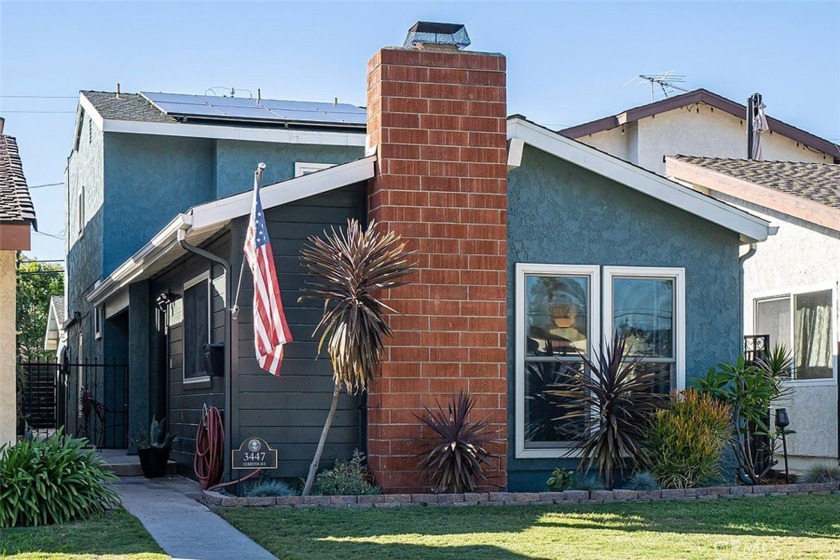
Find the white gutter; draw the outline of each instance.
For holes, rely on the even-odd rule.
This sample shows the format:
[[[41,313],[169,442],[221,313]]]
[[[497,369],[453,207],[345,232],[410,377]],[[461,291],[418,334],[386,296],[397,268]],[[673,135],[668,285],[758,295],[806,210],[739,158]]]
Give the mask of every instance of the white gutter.
[[[246,192],[196,206],[177,216],[145,245],[92,290],[86,299],[93,305],[100,305],[148,271],[154,263],[172,251],[185,252],[178,240],[204,239],[222,229],[229,221],[249,214],[253,203],[253,191]],[[376,156],[372,155],[364,158],[305,175],[261,187],[260,191],[263,208],[268,209],[337,189],[349,185],[365,181],[374,177]]]
[[[174,219],[129,259],[125,262],[112,273],[87,296],[87,300],[94,306],[100,305],[111,295],[123,287],[131,283],[133,279],[143,272],[145,265],[156,260],[174,247],[178,246],[177,237],[178,230],[187,229],[191,226],[192,220],[190,214],[178,214]]]

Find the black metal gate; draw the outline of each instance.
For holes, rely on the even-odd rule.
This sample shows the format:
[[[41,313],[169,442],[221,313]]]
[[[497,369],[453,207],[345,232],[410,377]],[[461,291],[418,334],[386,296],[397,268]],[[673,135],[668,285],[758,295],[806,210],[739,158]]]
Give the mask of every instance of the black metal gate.
[[[19,366],[24,374],[25,381],[21,406],[21,413],[30,428],[37,430],[48,430],[57,428],[58,417],[57,412],[56,377],[58,364],[51,362],[34,361],[28,362],[20,361]]]

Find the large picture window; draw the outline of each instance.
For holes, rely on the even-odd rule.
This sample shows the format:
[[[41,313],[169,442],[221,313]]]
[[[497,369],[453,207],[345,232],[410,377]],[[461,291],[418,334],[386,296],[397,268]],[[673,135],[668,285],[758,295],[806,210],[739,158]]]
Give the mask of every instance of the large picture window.
[[[769,335],[771,347],[783,345],[792,352],[794,365],[793,378],[799,380],[833,380],[833,291],[828,289],[786,294],[754,300],[754,333],[761,335]]]
[[[684,386],[684,273],[683,269],[628,268],[584,266],[518,264],[516,291],[516,457],[567,457],[572,442],[584,428],[583,421],[564,421],[559,419],[562,413],[574,407],[575,403],[562,401],[551,391],[568,378],[571,371],[584,368],[582,356],[594,357],[593,351],[601,352],[601,341],[611,341],[614,330],[627,336],[630,352],[642,361],[638,367],[653,368],[663,372],[662,391]]]
[[[185,285],[183,300],[183,344],[184,380],[188,382],[207,377],[202,348],[210,341],[210,284],[208,276],[203,276]]]

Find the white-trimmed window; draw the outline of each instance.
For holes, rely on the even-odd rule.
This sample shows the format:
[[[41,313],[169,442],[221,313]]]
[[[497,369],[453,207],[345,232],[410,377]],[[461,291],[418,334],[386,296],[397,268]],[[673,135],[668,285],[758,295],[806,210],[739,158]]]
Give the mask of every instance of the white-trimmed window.
[[[630,352],[641,361],[638,367],[651,368],[669,372],[661,391],[685,387],[685,271],[680,268],[602,267],[594,265],[564,265],[516,264],[516,458],[554,458],[568,456],[571,443],[584,427],[583,421],[558,420],[559,416],[575,403],[563,403],[550,391],[568,376],[569,368],[583,368],[582,354],[594,359],[594,351],[601,351],[600,344],[611,341],[614,330],[627,335]]]
[[[834,328],[834,291],[831,287],[821,288],[808,288],[755,299],[753,304],[754,322],[754,335],[769,335],[771,348],[782,344],[792,353],[793,363],[793,379],[798,381],[819,382],[833,382],[835,341]]]
[[[681,268],[633,267],[604,267],[604,326],[605,340],[609,340],[616,332],[626,337],[627,349],[630,355],[639,360],[641,367],[662,372],[663,378],[669,380],[661,389],[665,392],[685,387],[684,304],[685,298],[685,271]]]
[[[573,422],[557,420],[562,404],[547,393],[556,384],[568,378],[569,368],[583,368],[581,353],[592,357],[593,346],[600,337],[600,292],[599,267],[553,265],[517,264],[516,303],[516,399],[516,425],[517,457],[559,457],[583,427],[582,421]]]
[[[83,184],[80,188],[77,198],[77,232],[80,238],[83,235],[85,222],[85,188]]]
[[[183,313],[182,333],[183,339],[183,378],[185,383],[193,382],[205,379],[208,375],[205,367],[202,347],[210,342],[211,322],[211,289],[209,273],[206,273],[184,284],[184,292],[182,305]]]
[[[295,177],[299,177],[308,174],[335,166],[337,164],[327,163],[295,162]]]
[[[104,309],[102,305],[94,307],[94,330],[96,339],[101,339],[103,335],[104,323]]]

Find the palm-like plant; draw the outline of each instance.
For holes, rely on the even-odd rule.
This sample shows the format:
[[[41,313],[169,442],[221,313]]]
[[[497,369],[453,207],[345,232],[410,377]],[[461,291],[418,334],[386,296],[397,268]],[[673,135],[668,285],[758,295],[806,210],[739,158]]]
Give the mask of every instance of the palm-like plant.
[[[599,353],[595,352],[594,360],[585,355],[580,356],[586,366],[580,370],[569,368],[569,380],[557,384],[549,393],[567,402],[561,403],[562,414],[559,420],[583,422],[583,431],[574,442],[571,449],[581,452],[580,468],[586,472],[595,466],[607,489],[613,487],[615,471],[624,472],[625,462],[637,463],[642,455],[642,444],[649,416],[668,402],[669,396],[654,391],[662,382],[664,376],[662,372],[639,367],[639,358],[627,357],[626,338],[616,333],[611,344]]]
[[[425,471],[433,483],[433,492],[471,492],[475,490],[477,480],[485,478],[483,467],[494,454],[487,448],[491,443],[491,435],[488,424],[482,421],[472,422],[469,418],[475,403],[472,397],[462,392],[450,404],[445,412],[439,403],[437,411],[433,411],[425,406],[426,416],[415,416],[435,432],[435,437],[421,456],[419,468]]]
[[[299,300],[323,300],[324,306],[323,315],[315,330],[322,332],[318,348],[320,352],[325,342],[333,366],[335,386],[331,406],[305,484],[303,495],[309,495],[336,409],[340,390],[344,386],[348,393],[357,394],[366,390],[375,369],[381,361],[384,345],[384,338],[391,335],[391,330],[385,319],[386,311],[395,312],[377,297],[377,292],[405,285],[399,279],[410,273],[414,267],[400,237],[393,232],[379,233],[373,220],[365,231],[357,220],[350,219],[346,231],[333,229],[322,238],[315,236],[309,237],[309,245],[301,251],[301,260],[313,281],[309,282]]]

